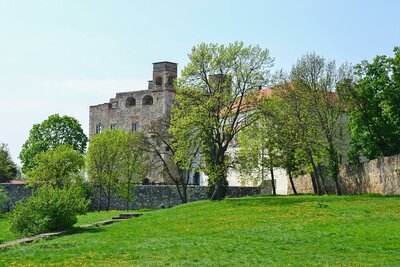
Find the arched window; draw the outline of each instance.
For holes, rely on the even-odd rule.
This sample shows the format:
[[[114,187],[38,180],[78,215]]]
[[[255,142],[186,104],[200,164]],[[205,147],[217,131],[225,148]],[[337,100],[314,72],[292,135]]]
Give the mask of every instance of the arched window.
[[[128,97],[126,100],[125,106],[128,107],[132,107],[136,105],[136,101],[135,98],[131,97]]]
[[[162,83],[162,76],[161,78],[160,76],[156,78],[156,85],[161,85]]]
[[[153,97],[149,95],[145,95],[147,96],[143,97],[142,101],[142,105],[153,105]]]

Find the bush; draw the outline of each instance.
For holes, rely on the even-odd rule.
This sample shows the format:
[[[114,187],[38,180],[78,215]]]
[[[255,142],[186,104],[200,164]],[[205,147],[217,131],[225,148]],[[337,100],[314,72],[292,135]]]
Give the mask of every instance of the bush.
[[[90,201],[85,199],[81,189],[78,187],[72,187],[68,189],[55,189],[48,186],[42,187],[29,198],[27,200],[18,202],[10,218],[10,230],[17,235],[22,236],[36,235],[42,233],[70,229],[77,221],[77,215],[86,213]]]
[[[8,202],[8,197],[1,186],[0,187],[0,214],[2,211],[2,209],[4,205]]]

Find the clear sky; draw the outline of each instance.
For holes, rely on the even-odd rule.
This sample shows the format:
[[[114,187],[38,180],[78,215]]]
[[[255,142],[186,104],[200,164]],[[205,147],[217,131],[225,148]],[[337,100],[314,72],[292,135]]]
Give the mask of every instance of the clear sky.
[[[106,102],[118,92],[147,89],[147,81],[152,78],[152,63],[159,61],[177,62],[180,70],[187,62],[187,55],[191,47],[201,42],[226,43],[238,41],[267,48],[275,59],[275,69],[289,70],[301,55],[313,51],[340,64],[346,61],[357,63],[365,59],[370,60],[376,55],[392,55],[393,46],[400,46],[400,0],[357,1],[312,0],[274,1],[204,0],[198,1],[156,0],[114,0],[110,1],[94,0],[33,0],[29,1],[11,0],[0,0],[0,143],[8,143],[13,159],[19,164],[17,157],[34,123],[38,123],[55,113],[72,116],[79,120],[84,130],[88,134],[89,106]]]

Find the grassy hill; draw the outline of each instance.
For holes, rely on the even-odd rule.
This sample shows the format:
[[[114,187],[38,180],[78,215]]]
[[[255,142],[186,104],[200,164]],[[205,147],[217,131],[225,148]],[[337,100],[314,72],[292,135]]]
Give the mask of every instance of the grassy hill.
[[[400,265],[400,197],[360,196],[299,196],[297,197],[253,197],[212,202],[207,201],[192,203],[168,209],[149,212],[140,217],[103,227],[82,230],[50,240],[43,240],[36,243],[17,247],[0,252],[0,265],[24,265],[105,266],[115,265],[124,266],[132,265],[139,266],[283,266],[291,265],[300,266],[344,266],[364,266],[368,265],[391,266]]]

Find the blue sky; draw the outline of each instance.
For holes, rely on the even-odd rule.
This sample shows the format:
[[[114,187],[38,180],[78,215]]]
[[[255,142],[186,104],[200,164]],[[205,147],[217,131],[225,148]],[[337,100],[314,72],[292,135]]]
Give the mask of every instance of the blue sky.
[[[227,43],[239,40],[246,44],[259,45],[270,50],[271,56],[275,58],[275,69],[289,70],[301,55],[313,51],[340,64],[346,61],[357,63],[364,59],[371,60],[376,54],[392,55],[393,48],[400,45],[400,1],[350,1],[294,1],[240,1],[236,0],[226,1],[180,1],[176,0],[162,1],[131,1],[39,0],[33,1],[0,0],[0,94],[2,102],[0,106],[0,143],[8,143],[13,159],[20,163],[17,158],[23,143],[27,138],[32,125],[42,121],[52,114],[57,113],[76,117],[87,134],[88,130],[89,106],[106,102],[117,92],[146,89],[147,80],[151,79],[152,62],[168,60],[179,63],[179,70],[187,63],[187,55],[191,47],[201,42]]]

